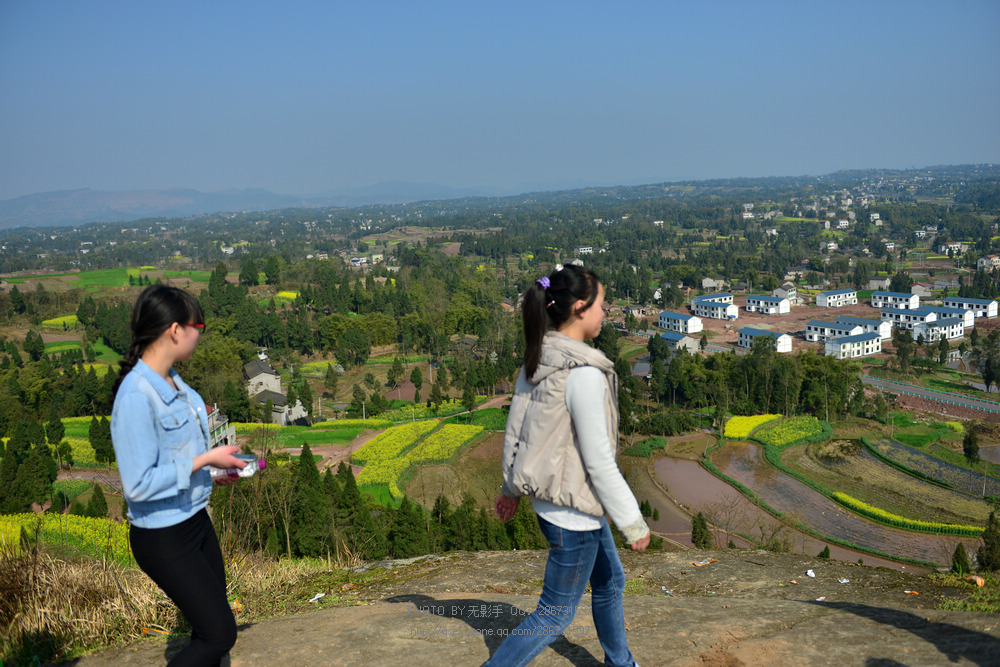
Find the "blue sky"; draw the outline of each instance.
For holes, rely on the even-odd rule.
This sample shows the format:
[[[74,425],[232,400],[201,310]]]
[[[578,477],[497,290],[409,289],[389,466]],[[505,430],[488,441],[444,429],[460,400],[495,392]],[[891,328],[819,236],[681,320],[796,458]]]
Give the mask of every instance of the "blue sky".
[[[1000,161],[1000,3],[995,0],[934,2],[515,2],[131,2],[0,0],[0,200],[41,191],[89,187],[106,190],[187,187],[203,190],[256,187],[287,194],[313,194],[395,180],[463,187],[530,189],[743,176],[822,174],[841,169]]]

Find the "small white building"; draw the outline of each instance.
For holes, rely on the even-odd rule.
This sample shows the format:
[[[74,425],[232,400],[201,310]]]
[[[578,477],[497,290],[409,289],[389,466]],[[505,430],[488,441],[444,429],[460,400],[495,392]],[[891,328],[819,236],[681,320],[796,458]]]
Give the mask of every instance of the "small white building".
[[[765,296],[751,295],[747,297],[745,308],[747,312],[756,312],[764,314],[786,314],[790,312],[790,302],[787,298],[783,298],[774,296]]]
[[[973,311],[967,309],[938,306],[931,306],[923,305],[921,309],[937,313],[939,320],[947,318],[959,318],[963,320],[964,328],[969,328],[974,326],[975,315]]]
[[[692,354],[698,352],[700,345],[700,341],[693,337],[674,332],[667,332],[660,335],[661,339],[665,341],[672,354],[682,349]]]
[[[877,308],[916,309],[920,307],[920,301],[918,295],[910,293],[902,293],[883,291],[874,291],[871,296],[871,304],[873,308]]]
[[[902,329],[913,330],[916,325],[936,321],[938,318],[938,313],[921,308],[917,309],[885,308],[881,312],[881,319],[890,323],[893,327]]]
[[[751,348],[755,338],[760,337],[770,337],[774,339],[776,352],[783,353],[790,353],[792,350],[792,339],[790,335],[783,333],[759,329],[748,327],[744,327],[738,331],[738,345],[745,348]]]
[[[856,335],[833,338],[825,340],[824,352],[826,356],[832,356],[838,359],[847,359],[874,355],[881,352],[882,337],[877,333],[865,333]]]
[[[820,307],[839,307],[849,305],[855,305],[858,303],[856,290],[852,289],[841,289],[831,291],[819,292],[816,296],[816,305]]]
[[[961,254],[967,252],[970,244],[958,242],[950,242],[948,243],[940,244],[938,247],[939,254],[945,255],[950,251],[955,255]]]
[[[892,326],[890,322],[877,319],[871,319],[846,316],[839,316],[834,319],[834,323],[861,326],[864,333],[878,333],[883,340],[891,339],[891,334]]]
[[[580,255],[593,254],[593,246],[582,246],[575,249],[575,254]]]
[[[964,337],[965,324],[962,318],[952,317],[939,319],[931,322],[921,323],[914,326],[912,334],[913,339],[917,340],[922,336],[925,344],[938,341],[943,337],[946,341]]]
[[[739,307],[731,303],[722,302],[707,300],[699,297],[692,300],[691,307],[692,311],[696,316],[717,319],[725,319],[729,320],[738,319]]]
[[[683,334],[690,334],[699,332],[703,330],[703,324],[701,318],[693,315],[679,313],[667,311],[660,311],[658,319],[658,326],[668,331]]]
[[[998,302],[995,300],[955,296],[944,298],[943,305],[950,308],[960,308],[973,311],[975,319],[982,317],[990,318],[997,317],[998,311]]]
[[[824,341],[830,338],[858,335],[864,333],[863,327],[856,324],[844,323],[816,320],[810,320],[806,326],[806,340],[813,341]]]

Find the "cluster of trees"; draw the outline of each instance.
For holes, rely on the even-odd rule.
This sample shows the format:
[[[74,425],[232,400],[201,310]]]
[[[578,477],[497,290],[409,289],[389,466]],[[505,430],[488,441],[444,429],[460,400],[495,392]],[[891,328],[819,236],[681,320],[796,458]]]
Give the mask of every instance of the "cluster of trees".
[[[212,500],[216,524],[226,540],[242,549],[262,549],[274,555],[302,556],[353,555],[370,561],[390,557],[408,557],[453,549],[468,550],[491,550],[544,548],[546,543],[527,504],[505,525],[468,497],[455,507],[443,496],[439,496],[430,511],[404,497],[398,507],[375,502],[371,496],[358,490],[351,468],[342,463],[335,472],[329,468],[320,476],[308,444],[304,444],[298,461],[281,465],[273,460],[266,473],[229,487],[217,489]]]

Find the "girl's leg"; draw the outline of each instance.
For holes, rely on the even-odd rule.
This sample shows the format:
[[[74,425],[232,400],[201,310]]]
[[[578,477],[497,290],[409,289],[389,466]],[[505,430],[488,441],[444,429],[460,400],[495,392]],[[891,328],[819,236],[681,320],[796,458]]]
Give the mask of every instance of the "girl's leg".
[[[592,569],[600,541],[601,531],[571,531],[559,528],[539,518],[540,528],[551,546],[544,578],[543,591],[536,610],[530,615],[506,638],[486,664],[499,667],[519,667],[526,665],[560,635],[573,620],[577,606],[586,587],[588,576]]]
[[[592,594],[592,606],[594,625],[600,642],[605,652],[605,664],[614,667],[632,667],[634,659],[627,645],[625,630],[622,598],[625,585],[625,576],[609,526],[605,520],[601,532],[601,537],[590,579]]]
[[[226,596],[224,566],[221,553],[211,522],[204,510],[178,525],[162,529],[143,529],[132,526],[130,530],[130,540],[136,561],[141,567],[178,607],[192,626],[191,643],[170,661],[170,665],[216,665],[236,641],[236,624]]]

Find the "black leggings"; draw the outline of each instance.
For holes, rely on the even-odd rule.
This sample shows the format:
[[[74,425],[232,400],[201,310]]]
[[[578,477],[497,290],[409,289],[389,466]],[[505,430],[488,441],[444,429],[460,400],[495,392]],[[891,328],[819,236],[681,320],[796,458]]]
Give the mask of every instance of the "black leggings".
[[[202,510],[180,524],[158,529],[146,529],[130,526],[130,541],[133,554],[138,564],[178,607],[192,626],[191,643],[172,659],[168,665],[217,665],[235,643],[237,635],[236,622],[227,600],[224,563],[220,547],[211,521],[206,510]]]

